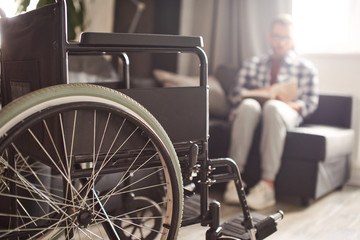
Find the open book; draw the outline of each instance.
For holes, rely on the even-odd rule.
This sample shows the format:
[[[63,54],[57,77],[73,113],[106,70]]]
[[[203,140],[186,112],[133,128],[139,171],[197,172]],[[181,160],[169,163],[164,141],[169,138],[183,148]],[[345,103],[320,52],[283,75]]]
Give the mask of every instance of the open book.
[[[251,98],[255,99],[261,103],[262,104],[266,102],[267,100],[272,99],[279,99],[285,102],[291,101],[292,100],[296,98],[298,93],[298,88],[297,81],[289,81],[289,82],[274,84],[269,90],[257,89],[251,90],[243,89],[242,92],[242,97],[245,98]]]

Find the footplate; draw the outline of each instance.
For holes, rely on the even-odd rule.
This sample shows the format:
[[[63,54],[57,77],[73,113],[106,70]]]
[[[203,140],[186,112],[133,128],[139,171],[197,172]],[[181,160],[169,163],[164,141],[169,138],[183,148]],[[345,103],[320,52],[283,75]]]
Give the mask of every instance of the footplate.
[[[280,210],[279,212],[271,216],[266,216],[256,213],[251,213],[252,219],[254,223],[256,230],[256,239],[258,240],[263,239],[267,237],[277,231],[277,221],[283,218],[283,214]],[[245,240],[250,239],[250,235],[242,224],[243,220],[243,215],[239,215],[233,219],[228,221],[221,225],[222,229],[222,234],[226,236],[230,236],[238,239]]]

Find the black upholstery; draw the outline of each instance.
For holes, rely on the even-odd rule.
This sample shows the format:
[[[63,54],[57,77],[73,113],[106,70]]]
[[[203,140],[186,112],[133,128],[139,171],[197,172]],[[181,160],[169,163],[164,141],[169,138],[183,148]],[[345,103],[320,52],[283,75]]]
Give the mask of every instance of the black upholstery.
[[[206,125],[207,113],[205,103],[206,91],[206,87],[183,87],[179,88],[153,88],[123,89],[118,90],[122,92],[134,99],[141,104],[154,115],[164,128],[172,141],[175,143],[206,139],[207,133]]]
[[[1,50],[2,70],[3,78],[8,80],[1,82],[2,102],[4,105],[10,102],[16,98],[34,90],[61,83],[63,83],[58,74],[54,74],[54,72],[59,72],[59,63],[58,56],[59,46],[58,37],[59,27],[56,20],[58,9],[54,10],[54,6],[50,5],[18,16],[13,18],[1,18],[2,33],[1,37],[2,43]]]
[[[85,32],[81,34],[80,45],[105,46],[135,46],[158,47],[203,47],[203,42],[201,37],[189,36],[166,35],[156,34],[158,35],[150,34],[139,34],[117,33],[103,33]]]

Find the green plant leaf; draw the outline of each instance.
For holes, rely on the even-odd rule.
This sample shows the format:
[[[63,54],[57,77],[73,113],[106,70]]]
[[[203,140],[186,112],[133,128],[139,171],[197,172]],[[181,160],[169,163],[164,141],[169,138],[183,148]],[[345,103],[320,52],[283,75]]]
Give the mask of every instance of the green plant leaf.
[[[36,8],[40,8],[45,6],[51,4],[55,3],[55,0],[38,0],[38,2]]]
[[[30,0],[20,0],[18,6],[17,11],[15,12],[19,13],[24,12],[26,11],[28,6],[29,6],[30,2]]]
[[[66,0],[67,6],[67,12],[68,18],[67,16],[68,28],[68,39],[73,41],[76,37],[76,28],[79,26],[80,30],[84,30],[85,5],[84,0]],[[30,0],[18,0],[18,8],[17,13],[26,12],[28,7],[30,3]],[[36,7],[36,8],[40,8],[46,6],[46,5],[55,3],[55,0],[36,0],[38,1]],[[78,8],[76,8],[74,2],[77,2]]]

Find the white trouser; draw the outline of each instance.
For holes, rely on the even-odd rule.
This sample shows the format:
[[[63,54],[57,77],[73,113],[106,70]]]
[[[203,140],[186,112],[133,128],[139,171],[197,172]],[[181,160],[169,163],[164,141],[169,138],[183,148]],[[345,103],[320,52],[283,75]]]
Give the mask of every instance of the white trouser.
[[[276,100],[268,100],[263,107],[254,99],[244,99],[234,113],[234,120],[232,128],[231,143],[230,145],[229,156],[236,161],[240,171],[243,171],[252,142],[255,130],[261,119],[262,123],[262,132],[260,146],[262,179],[274,180],[279,170],[286,136],[286,130],[293,128],[297,125],[297,119],[299,114],[286,103]]]

